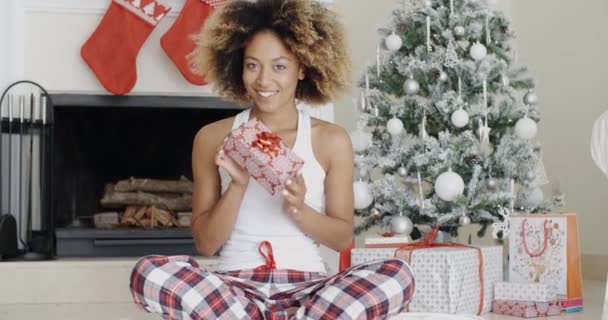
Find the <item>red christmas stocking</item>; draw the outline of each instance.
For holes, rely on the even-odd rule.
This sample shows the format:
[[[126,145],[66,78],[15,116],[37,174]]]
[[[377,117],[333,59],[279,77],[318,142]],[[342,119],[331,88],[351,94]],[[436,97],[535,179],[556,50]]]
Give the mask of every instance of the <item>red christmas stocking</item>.
[[[187,0],[182,9],[180,14],[171,27],[161,38],[161,46],[166,53],[186,79],[193,84],[198,85],[206,85],[204,77],[193,73],[189,66],[187,55],[195,49],[195,43],[188,37],[200,31],[205,21],[214,8],[222,4],[225,0]]]
[[[110,92],[117,95],[122,95],[129,92],[133,87],[137,79],[136,66],[136,58],[141,47],[157,24],[171,8],[167,5],[165,0],[113,0],[99,25],[92,35],[81,48],[81,55],[104,87]]]

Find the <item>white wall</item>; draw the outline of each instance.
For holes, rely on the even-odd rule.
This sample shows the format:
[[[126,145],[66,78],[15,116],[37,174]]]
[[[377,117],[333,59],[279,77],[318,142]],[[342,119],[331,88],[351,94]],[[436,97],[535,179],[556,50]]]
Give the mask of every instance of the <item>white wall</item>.
[[[550,192],[558,183],[566,196],[566,211],[578,213],[581,232],[582,250],[585,254],[608,255],[605,238],[608,226],[608,214],[605,203],[608,193],[608,179],[593,163],[590,154],[590,138],[593,121],[608,108],[607,76],[608,72],[608,43],[606,35],[608,28],[608,2],[604,0],[566,1],[535,0],[531,1],[514,1],[512,5],[514,29],[517,35],[520,62],[528,66],[538,81],[538,91],[543,117],[539,125],[539,139],[543,146],[546,170],[551,183],[545,190]]]

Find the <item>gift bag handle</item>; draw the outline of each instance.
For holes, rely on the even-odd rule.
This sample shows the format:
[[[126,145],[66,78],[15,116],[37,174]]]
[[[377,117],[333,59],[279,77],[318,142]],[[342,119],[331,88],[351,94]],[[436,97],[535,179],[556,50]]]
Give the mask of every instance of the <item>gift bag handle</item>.
[[[527,222],[528,219],[523,219],[522,224],[522,229],[521,236],[522,234],[523,243],[526,253],[531,257],[535,257],[542,256],[546,250],[547,249],[549,234],[549,221],[547,220],[544,221],[543,230],[544,228],[544,243],[542,249],[537,253],[532,253],[529,248],[527,244],[526,238],[526,234],[525,230]]]

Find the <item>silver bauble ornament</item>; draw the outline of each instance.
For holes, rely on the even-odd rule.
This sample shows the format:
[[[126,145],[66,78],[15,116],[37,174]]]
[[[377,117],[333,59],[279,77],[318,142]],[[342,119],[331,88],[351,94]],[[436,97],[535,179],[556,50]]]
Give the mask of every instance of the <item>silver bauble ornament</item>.
[[[538,103],[538,96],[531,90],[530,90],[524,95],[523,100],[524,104],[529,105],[537,105]]]
[[[405,167],[399,167],[397,171],[399,176],[402,177],[406,177],[408,173]]]
[[[387,49],[392,51],[396,51],[400,49],[402,45],[402,38],[394,33],[392,33],[392,34],[385,38],[385,45]]]
[[[396,216],[391,219],[390,224],[390,228],[391,232],[393,232],[397,234],[402,234],[409,235],[413,230],[414,226],[412,222],[408,217],[404,216]]]
[[[372,208],[370,211],[370,214],[372,218],[376,219],[380,217],[381,216],[381,212],[376,208]]]
[[[471,219],[468,216],[464,215],[460,217],[458,222],[459,222],[460,225],[469,225],[471,223]]]
[[[406,94],[412,95],[418,93],[418,92],[420,88],[419,82],[412,78],[409,78],[404,82],[403,89]]]
[[[454,34],[459,37],[463,36],[465,33],[465,29],[464,27],[459,25],[459,26],[454,27]]]
[[[355,171],[355,179],[361,181],[369,181],[369,170],[362,168],[360,169]]]
[[[441,71],[438,79],[442,82],[446,82],[448,80],[448,76],[446,72],[445,71]]]
[[[388,121],[386,127],[388,132],[393,136],[400,135],[404,128],[404,126],[403,122],[399,119],[395,117],[394,117]]]
[[[493,189],[496,188],[496,184],[497,186],[496,180],[491,177],[487,180],[487,186],[489,189]]]
[[[535,121],[526,116],[524,116],[524,117],[518,120],[515,126],[515,132],[518,137],[525,140],[533,138],[536,135],[537,131],[537,125]]]
[[[464,190],[464,182],[461,176],[456,173],[449,170],[439,175],[436,179],[434,185],[435,192],[439,198],[445,201],[452,201],[462,194]]]
[[[477,61],[481,60],[486,57],[487,53],[487,48],[482,44],[479,41],[474,44],[470,47],[469,53],[472,58]]]
[[[461,128],[467,125],[469,120],[469,117],[467,112],[461,108],[453,112],[451,116],[451,121],[454,126],[458,128]]]

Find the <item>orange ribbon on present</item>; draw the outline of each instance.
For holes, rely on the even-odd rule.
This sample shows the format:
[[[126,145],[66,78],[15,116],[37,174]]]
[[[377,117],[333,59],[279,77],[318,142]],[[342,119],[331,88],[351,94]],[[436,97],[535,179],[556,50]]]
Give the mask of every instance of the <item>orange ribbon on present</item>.
[[[480,248],[457,243],[437,243],[433,242],[436,238],[440,228],[436,226],[431,234],[427,233],[421,241],[406,244],[398,248],[395,252],[395,256],[393,257],[404,260],[409,264],[411,260],[411,256],[414,250],[422,249],[444,247],[469,248],[477,250],[479,261],[480,294],[480,302],[477,315],[482,315],[484,304],[484,287],[483,264],[483,255]]]
[[[269,131],[265,131],[257,134],[256,137],[257,139],[252,142],[252,146],[259,149],[263,152],[273,157],[277,156],[280,150],[280,146],[281,138],[274,133]]]

